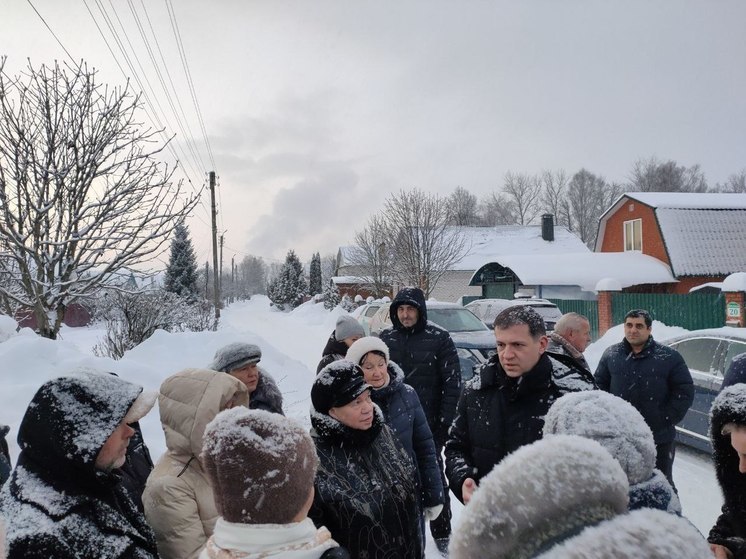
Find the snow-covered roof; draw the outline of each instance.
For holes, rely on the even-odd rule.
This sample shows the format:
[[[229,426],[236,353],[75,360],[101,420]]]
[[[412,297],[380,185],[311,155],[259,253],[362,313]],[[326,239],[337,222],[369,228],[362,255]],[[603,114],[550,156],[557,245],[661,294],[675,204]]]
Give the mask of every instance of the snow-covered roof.
[[[491,262],[496,262],[503,266],[511,269],[524,285],[563,285],[580,286],[583,291],[594,291],[599,280],[611,278],[618,280],[622,288],[640,284],[677,283],[669,267],[656,258],[636,252],[598,253],[588,252],[561,254],[550,254],[539,256],[527,254],[507,254],[491,260],[484,260],[477,269]]]
[[[357,247],[353,245],[346,246],[340,246],[338,252],[338,266],[340,267],[348,265],[351,257],[357,249]]]
[[[746,209],[746,193],[691,193],[669,192],[627,192],[620,197],[620,199],[626,196],[654,208],[663,209]]]
[[[461,260],[451,266],[450,270],[476,270],[488,262],[499,261],[502,255],[519,253],[534,256],[540,256],[554,254],[581,253],[590,251],[579,237],[562,226],[554,226],[554,241],[547,241],[542,238],[541,225],[531,226],[512,226],[478,227],[459,227],[460,232],[464,236],[467,252]]]
[[[673,270],[677,277],[695,275],[724,275],[738,271],[746,271],[746,209],[709,210],[657,208],[655,212]]]
[[[357,276],[335,276],[330,279],[335,285],[342,284],[361,284],[367,283],[371,280]]]
[[[698,193],[630,192],[621,195],[601,217],[596,248],[602,246],[607,220],[630,200],[636,201],[653,208],[673,272],[676,277],[695,276],[717,276],[746,270],[746,193]]]

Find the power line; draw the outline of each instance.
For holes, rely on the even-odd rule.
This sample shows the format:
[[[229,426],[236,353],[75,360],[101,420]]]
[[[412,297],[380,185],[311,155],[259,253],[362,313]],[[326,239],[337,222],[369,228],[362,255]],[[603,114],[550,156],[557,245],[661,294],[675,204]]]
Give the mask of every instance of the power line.
[[[213,170],[217,171],[213,154],[202,115],[192,78],[177,21],[174,9],[171,0],[165,0],[169,15],[172,27],[179,51],[182,63],[187,79],[187,81],[198,118]]]
[[[54,38],[70,59],[75,67],[79,67],[79,65],[72,56],[63,44],[43,17],[30,0],[27,0],[28,3],[50,32]]]

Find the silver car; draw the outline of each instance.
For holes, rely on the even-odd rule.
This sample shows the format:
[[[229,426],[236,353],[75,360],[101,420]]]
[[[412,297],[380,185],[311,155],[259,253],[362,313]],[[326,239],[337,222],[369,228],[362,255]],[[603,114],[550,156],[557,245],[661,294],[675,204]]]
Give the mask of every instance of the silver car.
[[[553,331],[556,323],[562,315],[560,309],[553,303],[545,299],[537,298],[517,298],[515,299],[477,299],[465,305],[466,308],[470,310],[484,322],[487,326],[491,328],[494,321],[498,314],[507,308],[520,305],[532,307],[544,319],[545,327],[548,332]]]

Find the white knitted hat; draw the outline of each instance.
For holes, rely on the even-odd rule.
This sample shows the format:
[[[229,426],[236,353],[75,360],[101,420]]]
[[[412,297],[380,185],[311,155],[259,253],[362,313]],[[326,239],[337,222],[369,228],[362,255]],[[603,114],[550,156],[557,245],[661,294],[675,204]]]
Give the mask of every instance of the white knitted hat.
[[[361,365],[362,360],[366,354],[372,351],[377,351],[383,353],[388,363],[389,359],[389,349],[385,343],[380,338],[372,336],[367,336],[356,341],[349,347],[346,355],[346,359],[353,362],[357,365]]]

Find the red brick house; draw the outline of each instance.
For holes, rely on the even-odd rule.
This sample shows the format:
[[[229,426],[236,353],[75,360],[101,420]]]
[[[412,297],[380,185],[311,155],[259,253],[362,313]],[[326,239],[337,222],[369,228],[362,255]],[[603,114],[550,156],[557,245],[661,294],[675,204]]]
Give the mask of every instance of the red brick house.
[[[636,252],[652,256],[669,266],[678,283],[644,286],[646,292],[687,293],[694,287],[710,282],[720,282],[731,273],[746,271],[746,194],[706,193],[624,193],[601,217],[595,252]]]

